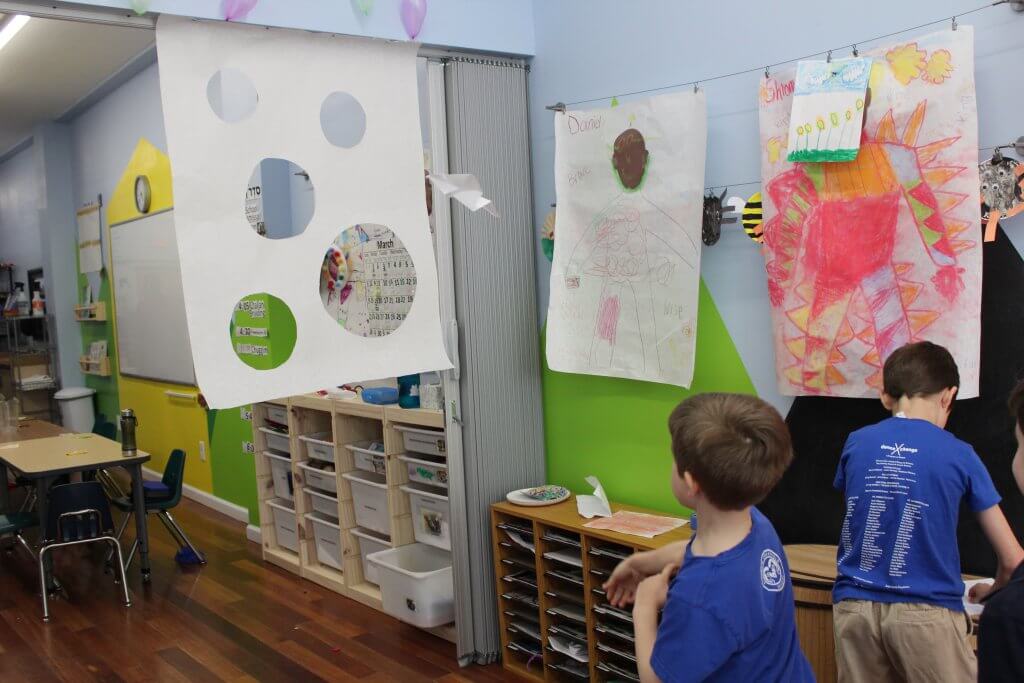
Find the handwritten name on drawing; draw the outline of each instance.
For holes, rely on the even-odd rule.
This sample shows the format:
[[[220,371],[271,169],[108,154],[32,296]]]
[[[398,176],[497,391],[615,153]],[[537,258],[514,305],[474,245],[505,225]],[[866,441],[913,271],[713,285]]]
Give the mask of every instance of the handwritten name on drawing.
[[[586,177],[590,175],[591,171],[590,167],[585,167],[574,170],[569,173],[568,180],[570,186],[574,186],[583,181]]]
[[[780,82],[773,78],[763,80],[759,88],[759,98],[762,103],[769,104],[776,102],[788,97],[792,96],[795,88],[795,80],[791,79],[785,82]]]
[[[566,117],[568,130],[572,135],[600,129],[603,124],[603,118],[598,115],[583,118],[567,112]]]

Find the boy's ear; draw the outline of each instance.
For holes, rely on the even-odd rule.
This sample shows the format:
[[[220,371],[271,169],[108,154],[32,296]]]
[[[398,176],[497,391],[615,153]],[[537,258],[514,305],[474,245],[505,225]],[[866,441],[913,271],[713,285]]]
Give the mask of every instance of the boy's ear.
[[[940,402],[943,409],[948,413],[951,409],[953,403],[958,392],[958,387],[950,387],[943,391],[940,397]]]
[[[880,392],[880,399],[884,407],[887,411],[891,411],[896,404],[896,399],[895,399],[883,391],[884,392]]]
[[[689,471],[684,471],[682,474],[682,478],[687,487],[694,495],[698,495],[701,492],[701,488],[699,484]]]

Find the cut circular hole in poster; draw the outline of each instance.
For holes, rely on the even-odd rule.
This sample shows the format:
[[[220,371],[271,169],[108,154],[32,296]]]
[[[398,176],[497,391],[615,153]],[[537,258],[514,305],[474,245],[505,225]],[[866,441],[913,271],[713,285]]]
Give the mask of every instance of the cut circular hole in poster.
[[[417,277],[414,262],[403,244],[388,227],[376,224],[359,224],[343,231],[328,247],[321,268],[319,289],[322,302],[328,315],[347,331],[363,337],[382,337],[391,334],[403,323],[412,305],[416,293]]]
[[[323,132],[327,140],[333,145],[344,148],[351,148],[359,144],[365,134],[366,126],[366,116],[365,111],[357,99],[347,92],[338,91],[330,94],[325,98],[321,106],[320,119]]]
[[[278,297],[263,292],[245,296],[236,304],[229,325],[230,342],[236,355],[243,363],[256,370],[270,370],[279,367],[290,358],[295,346],[297,333],[296,320],[288,305]]]
[[[241,71],[233,68],[224,68],[219,70],[211,76],[207,84],[207,97],[210,107],[219,118],[227,123],[236,123],[249,117],[255,110],[259,100],[258,92],[249,77]]]
[[[301,234],[307,227],[313,216],[315,208],[315,189],[309,174],[300,166],[288,160],[279,158],[264,158],[254,168],[245,191],[244,202],[245,215],[250,225],[258,235],[272,239],[285,239]]]

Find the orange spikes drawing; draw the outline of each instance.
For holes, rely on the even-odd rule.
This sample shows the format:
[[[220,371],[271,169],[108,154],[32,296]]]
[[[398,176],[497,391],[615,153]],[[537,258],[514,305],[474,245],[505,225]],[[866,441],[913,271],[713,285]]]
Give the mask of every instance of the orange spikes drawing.
[[[875,139],[878,142],[890,142],[895,143],[899,141],[896,131],[896,128],[892,110],[888,110],[876,128]]]
[[[923,100],[917,106],[906,124],[903,135],[903,143],[908,146],[915,147],[924,121],[927,105],[927,101]]]

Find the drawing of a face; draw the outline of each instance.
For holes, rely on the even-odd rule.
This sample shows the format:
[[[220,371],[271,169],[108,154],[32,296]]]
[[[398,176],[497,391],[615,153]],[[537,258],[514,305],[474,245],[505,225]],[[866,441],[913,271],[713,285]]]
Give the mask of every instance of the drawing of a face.
[[[612,163],[624,187],[628,189],[636,189],[642,181],[648,158],[648,153],[643,136],[638,130],[631,128],[626,130],[617,137],[614,144]]]

